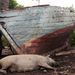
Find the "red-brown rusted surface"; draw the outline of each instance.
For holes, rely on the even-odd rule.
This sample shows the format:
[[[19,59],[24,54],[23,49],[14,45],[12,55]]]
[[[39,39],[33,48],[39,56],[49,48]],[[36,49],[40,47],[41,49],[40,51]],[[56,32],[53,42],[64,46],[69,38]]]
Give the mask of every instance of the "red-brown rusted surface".
[[[24,44],[22,45],[21,48],[23,51],[24,52],[28,54],[43,54],[44,53],[53,51],[55,48],[56,50],[55,51],[58,51],[60,49],[58,48],[64,45],[66,41],[69,36],[73,31],[75,28],[75,26],[70,26],[68,27],[67,27],[63,29],[53,32],[54,33],[47,34],[41,37],[36,39],[33,41],[31,41],[31,45],[29,42],[29,45],[27,44],[28,45]],[[58,50],[56,49],[57,47],[58,49]],[[62,47],[62,48],[63,48],[64,47]]]

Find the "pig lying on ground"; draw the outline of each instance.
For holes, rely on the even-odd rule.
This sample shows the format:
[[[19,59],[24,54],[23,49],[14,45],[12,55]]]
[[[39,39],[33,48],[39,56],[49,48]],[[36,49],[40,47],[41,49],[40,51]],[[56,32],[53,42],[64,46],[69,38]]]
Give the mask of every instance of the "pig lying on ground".
[[[41,66],[42,67],[50,69],[55,69],[52,67],[51,66],[56,64],[56,62],[52,59],[47,56],[36,55],[32,54],[27,54],[25,55],[13,55],[5,57],[0,60],[0,64],[2,67],[0,70],[0,72],[5,73],[7,73],[5,69],[7,69],[9,66],[9,70],[12,72],[17,71],[19,72],[22,71],[26,72],[24,71],[29,71],[37,69]]]

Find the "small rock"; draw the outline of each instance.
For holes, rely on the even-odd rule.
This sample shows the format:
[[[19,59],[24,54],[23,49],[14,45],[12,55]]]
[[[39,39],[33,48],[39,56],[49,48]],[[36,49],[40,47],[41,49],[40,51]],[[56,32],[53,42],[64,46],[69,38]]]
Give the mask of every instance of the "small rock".
[[[68,66],[68,68],[71,68],[71,66]]]
[[[64,72],[58,72],[58,75],[64,75]]]
[[[44,68],[40,68],[40,70],[44,70]]]
[[[47,70],[43,70],[43,72],[47,72]]]

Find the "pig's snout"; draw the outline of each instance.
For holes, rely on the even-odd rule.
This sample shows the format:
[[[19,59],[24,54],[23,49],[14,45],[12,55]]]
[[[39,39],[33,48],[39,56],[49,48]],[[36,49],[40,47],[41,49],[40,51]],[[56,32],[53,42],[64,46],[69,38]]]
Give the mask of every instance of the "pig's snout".
[[[57,62],[54,63],[53,62],[51,66],[54,67],[58,67],[59,65],[59,63]]]
[[[57,62],[55,62],[55,67],[58,67],[60,64]]]

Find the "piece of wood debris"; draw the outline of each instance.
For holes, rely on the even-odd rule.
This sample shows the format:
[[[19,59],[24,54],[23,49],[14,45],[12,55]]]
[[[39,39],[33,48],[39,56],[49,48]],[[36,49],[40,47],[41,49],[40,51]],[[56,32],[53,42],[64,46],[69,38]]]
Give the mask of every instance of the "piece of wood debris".
[[[65,51],[54,54],[57,56],[67,55],[71,54],[75,54],[75,50],[70,50],[72,51]]]
[[[65,70],[67,71],[58,72],[58,75],[68,75],[69,71],[70,70]]]

